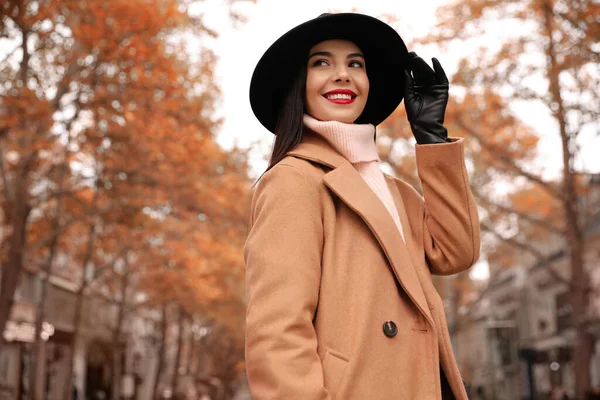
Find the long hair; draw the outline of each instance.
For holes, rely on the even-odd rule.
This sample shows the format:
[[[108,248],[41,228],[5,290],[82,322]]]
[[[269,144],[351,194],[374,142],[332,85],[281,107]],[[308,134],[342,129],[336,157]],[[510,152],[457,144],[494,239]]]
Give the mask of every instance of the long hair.
[[[307,73],[305,64],[299,70],[296,76],[289,87],[278,114],[275,130],[275,139],[269,163],[267,168],[256,181],[255,184],[259,181],[261,177],[285,157],[287,153],[300,143],[302,139],[304,130],[303,120],[305,99],[306,77]]]

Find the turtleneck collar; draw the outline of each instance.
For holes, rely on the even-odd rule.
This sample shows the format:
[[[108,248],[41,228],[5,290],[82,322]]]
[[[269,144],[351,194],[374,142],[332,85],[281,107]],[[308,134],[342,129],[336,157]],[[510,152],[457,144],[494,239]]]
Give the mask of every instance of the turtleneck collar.
[[[373,124],[350,124],[337,121],[320,121],[305,113],[303,121],[306,127],[325,138],[335,149],[351,163],[368,162],[379,161],[378,151],[374,140],[375,128]]]

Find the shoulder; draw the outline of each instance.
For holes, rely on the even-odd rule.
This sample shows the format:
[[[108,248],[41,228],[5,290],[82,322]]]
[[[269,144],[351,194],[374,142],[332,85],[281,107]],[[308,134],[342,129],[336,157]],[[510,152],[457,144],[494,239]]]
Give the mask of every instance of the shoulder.
[[[325,173],[324,168],[322,165],[305,159],[293,156],[288,156],[281,160],[276,166],[292,168],[294,169],[299,173],[306,179],[312,182],[317,183],[321,182]]]
[[[257,190],[261,188],[264,190],[269,189],[289,190],[295,192],[301,189],[311,191],[317,190],[323,183],[323,177],[325,173],[321,166],[306,160],[291,156],[287,156],[273,167],[261,177],[257,186]]]
[[[264,174],[260,179],[253,194],[251,210],[251,220],[255,220],[260,213],[265,211],[274,216],[280,212],[298,212],[305,216],[320,214],[322,207],[322,179],[323,173],[319,167],[307,161],[291,157],[286,157]]]
[[[315,205],[323,200],[324,188],[323,177],[325,173],[320,165],[306,160],[290,156],[288,156],[275,165],[260,178],[253,195],[255,205],[261,204],[261,199],[270,204],[276,207],[280,204],[311,204]]]

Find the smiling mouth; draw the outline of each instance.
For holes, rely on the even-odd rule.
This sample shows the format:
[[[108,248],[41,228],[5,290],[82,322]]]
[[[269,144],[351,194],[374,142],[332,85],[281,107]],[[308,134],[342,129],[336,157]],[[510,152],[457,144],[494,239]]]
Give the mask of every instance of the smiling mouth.
[[[329,101],[335,104],[350,104],[354,102],[357,96],[357,95],[349,91],[344,93],[336,92],[330,92],[323,95],[323,97],[327,99]]]

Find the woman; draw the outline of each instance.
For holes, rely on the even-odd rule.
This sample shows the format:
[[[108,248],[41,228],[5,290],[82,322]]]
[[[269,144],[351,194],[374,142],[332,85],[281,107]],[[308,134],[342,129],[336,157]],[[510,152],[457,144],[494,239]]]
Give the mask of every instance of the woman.
[[[251,206],[250,229],[244,250],[247,290],[246,365],[250,389],[254,399],[353,400],[467,398],[452,351],[441,299],[432,283],[431,274],[447,275],[465,271],[479,256],[478,217],[465,170],[462,139],[448,139],[443,123],[448,96],[448,81],[438,61],[433,59],[434,70],[413,53],[408,53],[402,40],[390,26],[372,17],[351,13],[322,15],[287,32],[269,48],[258,63],[251,82],[250,97],[252,108],[259,121],[276,136],[270,164],[258,183]],[[417,167],[423,188],[424,200],[409,184],[381,173],[375,142],[375,126],[392,113],[404,97],[409,122],[416,140]]]

